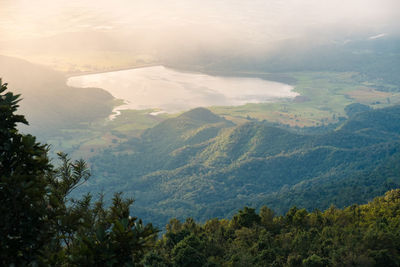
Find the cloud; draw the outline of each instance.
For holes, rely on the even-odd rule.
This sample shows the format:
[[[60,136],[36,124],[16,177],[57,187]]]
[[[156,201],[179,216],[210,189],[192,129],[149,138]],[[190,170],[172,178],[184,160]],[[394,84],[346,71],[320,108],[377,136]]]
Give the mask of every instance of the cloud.
[[[284,40],[310,40],[309,44],[331,41],[335,39],[347,39],[352,36],[363,35],[372,36],[384,33],[389,34],[398,33],[400,1],[394,0],[254,0],[250,1],[236,0],[122,0],[109,1],[105,0],[35,0],[0,0],[0,34],[3,40],[28,40],[45,49],[48,43],[43,43],[45,39],[75,33],[97,32],[96,38],[93,34],[82,35],[74,41],[78,44],[82,42],[82,49],[90,49],[91,45],[102,41],[104,35],[108,42],[111,37],[116,50],[125,49],[154,55],[158,57],[192,56],[215,54],[230,56],[263,53],[276,49]],[[62,47],[62,42],[54,45]],[[92,41],[83,40],[93,38]]]

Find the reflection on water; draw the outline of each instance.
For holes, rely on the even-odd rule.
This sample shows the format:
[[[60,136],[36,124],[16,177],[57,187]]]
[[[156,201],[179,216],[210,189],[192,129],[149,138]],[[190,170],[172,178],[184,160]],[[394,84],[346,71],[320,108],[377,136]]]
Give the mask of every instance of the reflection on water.
[[[119,114],[118,110],[129,109],[143,109],[156,108],[165,112],[172,113],[191,109],[197,107],[220,106],[236,106],[248,103],[257,103],[273,101],[280,98],[292,98],[299,94],[292,91],[293,87],[289,85],[281,83],[268,81],[256,78],[228,77],[211,76],[205,74],[181,72],[161,66],[150,67],[79,76],[69,78],[68,85],[78,87],[97,87],[102,88],[108,91],[116,98],[125,100],[125,104],[116,108],[115,113]]]

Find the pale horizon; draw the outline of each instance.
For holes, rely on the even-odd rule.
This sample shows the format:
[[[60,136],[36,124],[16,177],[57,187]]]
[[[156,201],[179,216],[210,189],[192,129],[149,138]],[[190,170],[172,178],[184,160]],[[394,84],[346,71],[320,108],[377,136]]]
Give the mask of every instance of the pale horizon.
[[[40,0],[36,1],[16,0],[0,0],[0,54],[15,56],[54,66],[65,64],[64,68],[88,65],[101,66],[105,64],[118,66],[184,58],[193,63],[200,58],[216,55],[223,58],[255,58],[273,53],[286,43],[295,46],[312,46],[325,43],[344,42],[353,39],[383,35],[390,36],[399,34],[400,18],[397,13],[400,8],[400,2],[392,0],[312,1],[291,0],[255,1],[182,1],[176,0],[162,1],[82,1]]]

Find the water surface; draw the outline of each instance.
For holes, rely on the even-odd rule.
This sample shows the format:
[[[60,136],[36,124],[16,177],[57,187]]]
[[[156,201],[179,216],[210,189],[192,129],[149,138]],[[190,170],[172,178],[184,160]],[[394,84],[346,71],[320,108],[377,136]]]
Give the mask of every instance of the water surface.
[[[293,98],[299,94],[292,91],[293,87],[289,85],[281,83],[263,80],[258,78],[226,77],[214,76],[198,73],[193,73],[183,72],[160,66],[148,67],[71,77],[68,81],[68,85],[78,87],[97,87],[102,88],[108,91],[116,98],[125,100],[125,104],[116,108],[114,111],[118,114],[120,110],[127,109],[157,109],[161,112],[166,112],[171,113],[188,110],[197,107],[222,106],[236,106],[248,103],[256,103],[269,102],[284,98]]]

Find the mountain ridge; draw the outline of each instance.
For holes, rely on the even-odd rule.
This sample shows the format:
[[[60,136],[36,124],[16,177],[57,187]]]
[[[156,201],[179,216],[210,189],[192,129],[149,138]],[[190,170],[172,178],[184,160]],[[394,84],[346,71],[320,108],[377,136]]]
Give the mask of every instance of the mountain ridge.
[[[371,180],[367,175],[383,166],[388,162],[397,166],[394,159],[400,155],[399,133],[400,120],[392,121],[400,115],[400,106],[377,110],[369,110],[352,117],[340,127],[325,134],[301,134],[271,125],[267,122],[254,121],[236,126],[222,118],[218,118],[203,109],[183,114],[176,118],[167,119],[144,133],[142,139],[124,143],[114,149],[120,151],[128,148],[137,152],[136,154],[113,155],[113,150],[108,150],[92,158],[94,169],[94,175],[101,178],[86,187],[95,190],[110,187],[115,191],[123,191],[135,198],[139,207],[137,211],[143,218],[163,224],[166,218],[191,216],[199,220],[206,220],[214,216],[225,217],[234,214],[242,204],[257,206],[267,203],[279,213],[283,213],[294,203],[311,209],[316,208],[324,209],[333,202],[340,182],[347,181],[344,185],[344,191],[357,183],[363,191],[358,198],[349,197],[335,202],[340,206],[348,205],[351,198],[360,204],[381,193],[400,185],[399,177],[392,178],[390,185],[380,176]],[[189,132],[195,132],[200,129],[214,128],[213,133],[191,142],[184,136]],[[203,113],[214,118],[209,122],[194,120],[190,115],[197,112]],[[323,201],[315,201],[317,188],[328,194]],[[296,202],[294,196],[304,196],[308,189],[313,198],[307,199],[301,198]],[[284,199],[286,193],[293,197],[279,204],[278,199]],[[157,138],[151,139],[152,133],[156,133]],[[109,180],[105,182],[105,169]],[[179,128],[171,127],[178,124],[183,126]]]

